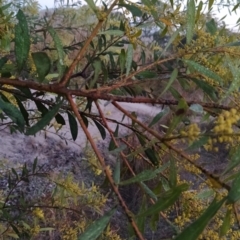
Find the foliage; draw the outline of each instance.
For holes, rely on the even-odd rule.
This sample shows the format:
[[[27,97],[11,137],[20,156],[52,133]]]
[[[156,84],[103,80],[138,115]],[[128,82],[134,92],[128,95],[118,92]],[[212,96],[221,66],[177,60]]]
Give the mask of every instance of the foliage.
[[[62,239],[120,239],[113,227],[114,217],[117,211],[111,210],[115,204],[108,204],[107,200],[114,202],[124,213],[129,221],[130,229],[120,229],[118,234],[129,239],[135,236],[139,239],[149,238],[147,226],[158,233],[160,224],[168,223],[166,237],[162,231],[158,238],[195,239],[238,239],[240,235],[238,206],[239,194],[239,124],[240,120],[239,109],[239,37],[237,33],[231,32],[211,17],[211,11],[214,1],[207,1],[208,13],[203,13],[203,2],[189,0],[186,6],[177,5],[174,1],[164,2],[146,0],[136,3],[127,0],[104,2],[99,7],[93,0],[86,0],[86,4],[80,7],[62,5],[58,8],[46,13],[44,17],[38,16],[37,3],[32,1],[25,5],[11,7],[11,4],[1,6],[0,110],[2,125],[8,125],[12,131],[19,131],[27,135],[34,135],[52,126],[58,131],[68,120],[73,141],[78,137],[78,128],[82,129],[91,146],[85,152],[88,162],[96,176],[91,187],[86,189],[84,182],[81,187],[71,175],[56,175],[39,171],[36,159],[30,168],[25,164],[20,171],[13,168],[8,173],[8,188],[1,196],[1,222],[2,236],[31,239],[59,234]],[[32,182],[34,177],[41,177],[54,184],[45,198],[28,199],[26,192],[17,190],[21,182]],[[161,105],[165,107],[152,119],[145,122],[134,112],[130,113],[121,106],[120,102],[126,102]],[[202,162],[207,151],[211,153],[225,151],[229,153],[229,160],[218,175]],[[109,154],[116,154],[116,162],[107,163],[89,130],[95,124],[108,147]],[[107,101],[123,114],[123,119],[115,119],[105,115],[99,100]],[[160,38],[166,36],[167,42],[163,45],[156,41],[148,45],[143,40],[144,30],[156,31]],[[138,198],[133,205],[125,192],[130,192],[130,198]],[[29,102],[36,104],[36,109],[29,108]],[[105,194],[110,185],[112,194]],[[125,123],[124,118],[130,119],[132,123]],[[123,128],[127,130],[125,136],[121,132]],[[100,217],[93,221],[95,215]],[[115,124],[114,130],[110,122]],[[233,11],[240,7],[236,5]],[[12,199],[17,199],[16,205]],[[90,213],[84,210],[90,208]],[[97,112],[91,111],[95,107]]]

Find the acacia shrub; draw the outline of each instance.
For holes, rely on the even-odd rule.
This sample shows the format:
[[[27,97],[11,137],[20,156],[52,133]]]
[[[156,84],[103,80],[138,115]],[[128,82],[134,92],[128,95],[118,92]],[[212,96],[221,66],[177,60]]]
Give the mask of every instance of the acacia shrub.
[[[66,30],[63,25],[54,26],[50,17],[38,22],[38,26],[34,23],[34,19],[27,21],[26,14],[20,9],[13,18],[15,26],[7,31],[12,34],[14,58],[10,60],[7,55],[0,59],[1,85],[0,107],[2,120],[11,119],[8,125],[12,130],[19,131],[27,135],[33,135],[56,123],[60,126],[66,124],[64,116],[68,116],[73,142],[76,138],[79,125],[83,130],[95,154],[97,173],[105,174],[106,179],[105,183],[110,185],[118,206],[122,208],[132,228],[128,236],[136,236],[140,239],[149,238],[149,233],[146,229],[149,216],[151,229],[157,232],[159,238],[170,237],[177,239],[216,239],[223,237],[234,239],[239,239],[238,216],[237,207],[239,183],[238,169],[239,161],[239,142],[238,123],[239,119],[238,66],[239,43],[236,33],[226,37],[226,30],[216,24],[214,19],[207,19],[202,12],[203,2],[196,4],[194,0],[189,0],[184,11],[178,6],[144,0],[142,4],[136,3],[115,1],[108,5],[96,6],[94,2],[87,0],[88,7],[81,8],[92,12],[94,21],[88,30],[87,36],[81,44],[71,36],[74,42],[63,42]],[[95,222],[82,220],[81,215],[64,228],[68,230],[71,238],[88,239],[96,239],[100,237],[118,238],[111,229],[111,224],[107,227],[115,209],[108,211]],[[217,143],[223,143],[230,150],[229,161],[221,174],[216,175],[199,163],[197,154],[193,154],[193,150],[202,146],[209,151],[219,151]],[[145,25],[158,29],[162,35],[167,34],[171,36],[165,48],[155,43],[152,46],[153,55],[152,62],[146,62],[146,50],[142,48],[140,61],[135,61],[134,54],[142,44],[139,38]],[[133,102],[168,106],[149,121],[143,121],[134,112],[129,114],[118,102]],[[117,160],[113,167],[107,164],[89,131],[91,123],[95,124],[104,140],[108,134],[110,140],[108,151],[117,155]],[[62,183],[56,185],[65,189],[60,190],[60,200],[65,197],[69,200],[68,204],[74,204],[74,197],[81,199],[83,189],[70,178],[58,180]],[[137,212],[125,201],[119,189],[131,184],[137,184],[141,192],[141,204]],[[4,218],[5,228],[15,237],[33,237],[32,226],[26,228],[30,231],[21,231],[25,228],[12,218]],[[131,124],[104,115],[99,100],[108,101],[127,118],[131,119]],[[17,181],[25,180],[29,173],[24,165],[21,175],[12,171]],[[207,131],[202,131],[199,122],[213,120],[214,125]],[[171,52],[166,51],[173,44],[177,47],[186,34],[186,45]],[[200,99],[189,99],[185,91],[201,92]],[[156,228],[164,225],[162,219],[168,223],[168,235],[164,232],[158,233]],[[120,9],[124,10],[121,18],[115,19],[109,15]],[[129,136],[122,136],[119,130],[120,126],[129,129]],[[144,88],[153,88],[153,94],[142,96]],[[146,164],[148,168],[143,167],[135,171],[136,161]],[[172,119],[163,124],[161,120],[170,112]],[[28,108],[28,101],[36,103],[37,108],[33,110]],[[186,178],[186,172],[192,173],[191,178],[199,183],[195,184]],[[38,218],[42,215],[41,209],[45,209],[40,203],[37,210]],[[131,173],[131,177],[123,179],[125,168]],[[93,104],[98,109],[98,115],[91,112]],[[47,39],[52,39],[52,46],[44,45]],[[81,77],[80,84],[73,83],[75,77]],[[51,201],[46,209],[56,209]],[[51,93],[52,101],[45,97],[46,93]],[[153,126],[158,124],[162,126],[161,131]],[[44,47],[37,51],[42,40]],[[115,130],[110,127],[112,121],[116,126]],[[191,117],[186,125],[186,118],[190,113]],[[60,207],[69,208],[61,201]],[[75,9],[66,9],[66,13],[75,11]],[[7,14],[8,6],[1,9]],[[126,229],[120,229],[119,234],[125,233]],[[198,114],[198,122],[192,114]],[[80,97],[80,101],[75,101],[74,97]],[[6,203],[2,208],[5,215]],[[73,61],[67,56],[75,56]],[[211,4],[209,1],[209,12],[211,12]],[[75,35],[74,29],[68,29]],[[52,194],[49,200],[55,200]],[[164,80],[164,85],[158,88]],[[10,40],[6,43],[10,46]],[[45,225],[39,221],[39,225]]]

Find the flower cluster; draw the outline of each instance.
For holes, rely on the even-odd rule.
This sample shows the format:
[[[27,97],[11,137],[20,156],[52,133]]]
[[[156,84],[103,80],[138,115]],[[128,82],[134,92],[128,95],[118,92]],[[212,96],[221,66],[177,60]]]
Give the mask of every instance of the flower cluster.
[[[196,123],[192,123],[194,124],[190,124],[185,132],[183,129],[180,133],[182,135],[180,136],[187,137],[188,137],[189,141],[189,142],[193,142],[193,141],[197,140],[201,132],[200,129]]]

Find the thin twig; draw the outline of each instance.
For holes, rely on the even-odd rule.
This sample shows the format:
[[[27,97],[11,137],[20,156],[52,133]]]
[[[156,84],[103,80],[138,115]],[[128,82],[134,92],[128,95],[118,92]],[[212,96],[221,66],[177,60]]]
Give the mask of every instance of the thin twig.
[[[72,98],[70,95],[68,95],[66,96],[74,113],[78,120],[80,125],[81,126],[97,157],[109,181],[111,185],[113,190],[116,194],[120,203],[132,226],[137,236],[140,240],[144,240],[144,239],[135,222],[132,216],[132,214],[125,203],[113,179],[110,171],[107,167],[105,163],[105,161],[98,149],[92,137],[84,123],[82,118],[78,111],[77,107]]]

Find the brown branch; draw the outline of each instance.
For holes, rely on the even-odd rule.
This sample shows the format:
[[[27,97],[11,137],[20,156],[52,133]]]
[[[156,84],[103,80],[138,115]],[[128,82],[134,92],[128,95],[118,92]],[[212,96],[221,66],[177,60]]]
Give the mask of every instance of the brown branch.
[[[135,222],[132,216],[132,214],[125,203],[112,177],[111,173],[107,167],[105,163],[104,159],[98,149],[92,137],[84,123],[82,118],[78,111],[77,107],[72,98],[70,95],[67,95],[67,98],[73,111],[79,122],[79,123],[83,130],[95,153],[107,177],[111,185],[113,190],[116,194],[120,203],[128,218],[136,234],[140,240],[144,240],[144,239]]]
[[[0,84],[6,84],[17,87],[24,87],[29,88],[35,90],[54,93],[62,95],[72,95],[90,98],[94,100],[101,100],[121,102],[140,103],[151,104],[172,105],[178,105],[178,100],[158,99],[153,99],[145,97],[141,97],[117,96],[109,94],[106,94],[105,89],[107,88],[101,87],[103,88],[95,89],[93,93],[92,90],[83,90],[85,89],[72,90],[65,87],[62,87],[57,84],[43,84],[32,81],[24,81],[16,79],[0,78]],[[203,107],[230,110],[232,107],[215,103],[209,103],[197,101],[186,101],[189,106],[193,104],[198,104]]]
[[[65,73],[59,84],[59,86],[66,86],[77,64],[84,56],[86,52],[88,47],[93,39],[97,34],[99,30],[102,26],[104,22],[104,19],[99,19],[98,23],[97,24],[91,33],[91,34],[87,40],[86,41],[84,45],[81,49],[72,63],[69,68],[66,74]],[[111,5],[106,13],[105,18],[105,20],[110,13],[119,0],[115,0]],[[99,13],[101,13],[100,10]]]

